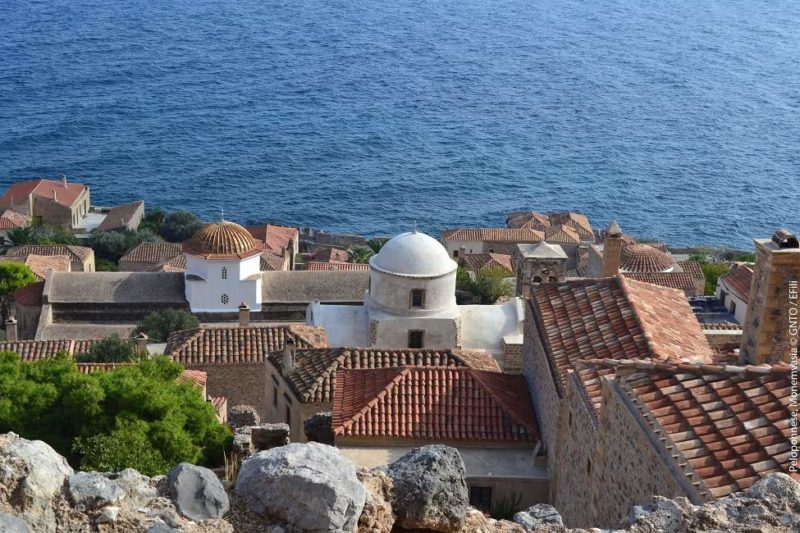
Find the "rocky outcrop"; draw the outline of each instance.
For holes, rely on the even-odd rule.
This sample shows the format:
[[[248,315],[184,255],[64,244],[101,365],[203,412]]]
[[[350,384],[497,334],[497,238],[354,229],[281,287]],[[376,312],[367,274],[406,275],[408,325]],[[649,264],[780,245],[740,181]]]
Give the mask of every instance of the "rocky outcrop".
[[[366,491],[356,476],[355,466],[335,448],[317,443],[307,443],[289,445],[255,454],[242,464],[236,484],[236,492],[246,503],[249,510],[255,513],[279,518],[293,528],[305,531],[354,531],[366,499]]]
[[[209,469],[186,463],[182,463],[172,469],[167,476],[167,482],[169,494],[177,510],[185,516],[198,521],[213,518],[222,518],[228,511],[230,506],[228,496],[219,478]]]
[[[236,405],[228,409],[228,424],[234,429],[247,426],[255,426],[261,423],[259,414],[254,407],[247,405]]]
[[[559,513],[553,506],[546,504],[538,504],[528,508],[527,510],[519,512],[514,515],[514,522],[520,525],[527,530],[543,530],[555,528],[563,528],[564,526],[562,518]]]
[[[328,411],[324,411],[315,414],[304,421],[304,432],[309,442],[317,442],[330,445],[334,445],[334,440],[332,426],[332,412]]]
[[[274,423],[270,424],[264,424],[257,426],[251,427],[251,440],[254,451],[262,451],[286,445],[290,443],[290,428],[288,424],[282,423]]]
[[[363,511],[358,521],[358,533],[387,533],[391,532],[395,522],[395,517],[391,505],[393,483],[386,473],[379,469],[362,469],[357,470],[358,480],[364,485],[367,495]]]
[[[465,523],[468,504],[468,495],[465,477],[465,468],[460,455],[456,449],[442,445],[430,445],[414,449],[390,465],[387,471],[394,484],[392,506],[397,517],[397,524],[406,529],[425,529],[444,532],[455,532],[461,530]]]

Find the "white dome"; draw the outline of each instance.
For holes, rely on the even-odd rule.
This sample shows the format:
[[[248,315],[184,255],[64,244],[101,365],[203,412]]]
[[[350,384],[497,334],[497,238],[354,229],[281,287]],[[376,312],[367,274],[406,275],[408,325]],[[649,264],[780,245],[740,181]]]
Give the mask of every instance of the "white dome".
[[[396,236],[385,243],[379,252],[370,259],[370,267],[379,271],[402,276],[419,277],[436,277],[448,274],[457,269],[457,263],[450,258],[445,248],[435,239],[423,233],[414,231],[401,234]]]

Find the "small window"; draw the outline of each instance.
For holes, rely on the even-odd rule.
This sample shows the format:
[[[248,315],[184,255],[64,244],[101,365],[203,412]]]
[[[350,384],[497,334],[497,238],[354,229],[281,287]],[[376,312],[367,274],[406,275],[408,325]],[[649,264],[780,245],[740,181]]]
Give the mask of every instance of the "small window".
[[[409,330],[408,337],[408,344],[409,348],[424,348],[424,330]]]
[[[469,500],[470,505],[482,511],[488,511],[491,509],[492,499],[492,487],[479,487],[473,486],[470,487]]]
[[[221,279],[226,280],[228,279],[228,271],[226,267],[222,267],[221,272]]]
[[[533,278],[533,282],[537,284],[542,282],[542,278],[540,276],[536,276]]]
[[[454,250],[453,252],[453,256],[454,258],[458,258],[459,254],[458,250]]]
[[[591,475],[592,467],[591,460],[589,459],[587,459],[587,475]]]
[[[286,424],[291,426],[291,409],[289,405],[287,405],[285,411],[285,420]]]
[[[425,303],[425,289],[412,289],[410,294],[411,299],[410,308],[423,308]]]
[[[730,306],[730,312],[733,314],[735,314],[736,310],[736,302],[732,300],[731,299]]]
[[[221,297],[221,302],[223,305],[227,305],[229,303],[230,299],[228,295],[226,294],[222,294]]]

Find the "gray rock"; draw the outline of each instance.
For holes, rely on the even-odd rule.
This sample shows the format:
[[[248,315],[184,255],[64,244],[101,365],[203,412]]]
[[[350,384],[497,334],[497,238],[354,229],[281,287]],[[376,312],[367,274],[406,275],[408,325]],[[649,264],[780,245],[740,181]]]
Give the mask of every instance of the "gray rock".
[[[119,487],[125,492],[125,502],[131,506],[138,506],[158,496],[158,491],[156,487],[160,478],[164,477],[154,478],[150,478],[141,474],[137,471],[129,468],[116,473],[108,474],[109,478],[114,480]]]
[[[264,424],[251,427],[251,440],[253,447],[256,451],[262,451],[289,444],[290,428],[288,424],[282,423],[276,423],[272,424]]]
[[[406,529],[428,529],[436,531],[451,532],[459,531],[464,525],[468,503],[468,495],[465,477],[465,468],[461,457],[456,449],[442,445],[429,445],[413,450],[388,466],[388,473],[394,483],[392,508],[397,516],[397,524]]]
[[[181,530],[173,528],[163,523],[159,523],[151,526],[146,530],[146,533],[180,533]]]
[[[239,405],[229,408],[228,415],[228,423],[231,427],[236,428],[247,426],[255,426],[260,424],[260,417],[257,411],[254,407],[247,405]]]
[[[366,499],[366,490],[357,478],[355,466],[335,448],[317,443],[293,444],[257,453],[243,463],[236,484],[236,493],[242,497],[251,512],[270,515],[288,523],[292,527],[311,532],[354,531]]]
[[[247,426],[247,427],[237,429],[233,437],[232,454],[241,459],[244,459],[250,456],[254,453],[254,448],[251,436],[251,427]]]
[[[671,532],[686,531],[688,516],[696,509],[684,498],[678,498],[671,500],[657,495],[652,504],[641,506],[635,506],[632,510],[628,519],[630,524],[641,529],[667,533]]]
[[[6,513],[0,513],[0,532],[7,533],[30,533],[30,529],[27,523],[23,520],[13,515]]]
[[[117,521],[120,512],[120,508],[116,506],[108,506],[103,509],[99,514],[95,520],[96,524],[100,524],[113,523]]]
[[[79,472],[69,477],[68,488],[71,499],[78,509],[96,509],[119,501],[126,495],[125,491],[114,481],[102,474],[97,472]]]
[[[520,511],[514,515],[513,521],[527,529],[534,530],[553,528],[559,528],[564,526],[562,518],[559,513],[553,506],[546,504],[537,504],[524,511]]]
[[[317,413],[308,418],[304,422],[304,432],[308,441],[317,442],[332,445],[334,444],[334,440],[332,428],[332,412],[326,411]]]
[[[179,512],[190,519],[198,521],[213,518],[222,518],[228,511],[230,507],[228,495],[218,477],[209,469],[187,463],[181,463],[172,469],[167,476],[170,497]]]
[[[788,475],[783,473],[775,473],[767,476],[755,483],[744,492],[747,497],[758,499],[767,500],[773,505],[778,505],[785,508],[800,511],[800,484]]]
[[[44,442],[24,439],[13,433],[0,435],[0,484],[4,485],[7,494],[14,494],[14,507],[23,513],[28,524],[33,530],[47,532],[55,530],[55,517],[53,505],[53,499],[60,493],[65,481],[73,472],[67,461]]]

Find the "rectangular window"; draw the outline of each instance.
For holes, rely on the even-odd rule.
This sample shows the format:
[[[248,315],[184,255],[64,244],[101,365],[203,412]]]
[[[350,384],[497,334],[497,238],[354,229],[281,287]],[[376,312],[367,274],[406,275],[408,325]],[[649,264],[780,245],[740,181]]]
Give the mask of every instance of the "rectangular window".
[[[412,308],[423,308],[425,304],[425,289],[412,289],[410,296],[411,301],[410,306]]]
[[[482,511],[488,511],[491,509],[492,499],[492,487],[479,487],[473,486],[470,487],[469,500],[470,505]]]
[[[286,406],[285,416],[285,420],[286,424],[291,426],[291,409],[289,405]]]
[[[424,330],[409,330],[408,337],[408,348],[424,348]]]
[[[458,258],[459,253],[458,250],[454,250],[453,252],[453,256],[454,258]]]

